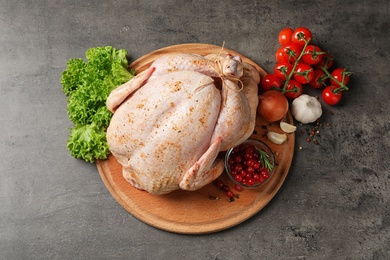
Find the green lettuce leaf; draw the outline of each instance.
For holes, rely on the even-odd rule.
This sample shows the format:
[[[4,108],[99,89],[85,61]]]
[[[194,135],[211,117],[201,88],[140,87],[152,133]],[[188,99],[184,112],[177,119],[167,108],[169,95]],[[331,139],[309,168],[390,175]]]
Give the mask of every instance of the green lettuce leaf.
[[[93,163],[97,159],[107,159],[109,152],[109,148],[107,143],[105,130],[104,127],[99,127],[97,124],[93,123],[92,124],[82,125],[76,125],[71,131],[69,138],[67,142],[67,147],[73,157],[84,160],[87,162]]]
[[[127,51],[122,49],[118,50],[110,46],[104,46],[87,49],[86,54],[87,62],[80,58],[70,59],[67,63],[67,68],[62,74],[60,81],[64,93],[67,98],[69,119],[74,123],[74,127],[71,131],[67,146],[72,156],[82,159],[88,162],[93,162],[97,159],[106,158],[109,152],[105,137],[105,131],[111,119],[112,114],[106,107],[106,101],[111,91],[134,77],[136,71],[128,69]]]

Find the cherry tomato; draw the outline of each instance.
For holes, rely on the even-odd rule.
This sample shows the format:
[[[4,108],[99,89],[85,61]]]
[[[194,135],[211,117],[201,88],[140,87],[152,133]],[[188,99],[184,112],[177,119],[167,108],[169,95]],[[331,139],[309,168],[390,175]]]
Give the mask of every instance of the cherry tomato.
[[[299,27],[295,29],[292,34],[292,42],[297,44],[301,46],[302,48],[305,44],[305,41],[310,42],[312,39],[312,34],[310,30],[304,27]]]
[[[279,62],[284,61],[284,58],[285,52],[283,47],[279,47],[276,52],[275,57],[276,57],[276,61]]]
[[[295,80],[299,82],[301,84],[307,84],[313,80],[314,76],[314,71],[312,67],[310,65],[302,63],[298,63],[296,66],[296,68],[293,76]]]
[[[322,98],[326,104],[327,103],[329,105],[333,105],[338,104],[342,97],[342,91],[340,91],[336,93],[334,92],[335,88],[332,86],[326,86],[322,92]]]
[[[327,76],[326,74],[323,70],[319,69],[314,69],[314,75],[313,79],[309,82],[309,86],[313,88],[320,88],[324,85],[326,78],[327,80]]]
[[[317,64],[315,64],[319,67],[324,67],[328,70],[332,67],[334,60],[333,56],[328,52],[326,52],[326,53],[322,55],[322,60]]]
[[[272,90],[270,89],[272,88],[281,88],[282,84],[282,80],[274,74],[266,74],[261,80],[261,86],[264,91]]]
[[[332,71],[331,75],[338,81],[344,84],[345,85],[347,85],[349,81],[350,76],[350,72],[348,72],[343,68],[336,68],[336,69]],[[340,87],[339,85],[336,81],[331,78],[330,79],[331,85],[333,85],[335,87]]]
[[[279,42],[282,46],[286,44],[291,42],[293,30],[292,28],[285,28],[281,30],[278,36],[278,40]]]
[[[293,79],[291,79],[288,83],[286,90],[288,90],[288,92],[285,92],[284,94],[287,98],[291,99],[294,99],[300,96],[303,92],[303,86],[297,81]]]
[[[281,62],[279,62],[275,65],[274,70],[274,74],[278,77],[283,80],[285,80],[291,72],[292,70],[292,66],[289,62],[285,61]]]
[[[308,64],[312,65],[317,64],[321,61],[323,56],[322,51],[318,46],[314,45],[308,45],[306,48],[302,57],[303,61]]]
[[[291,42],[279,48],[278,49],[276,53],[276,58],[277,62],[285,61],[289,61],[290,63],[294,63],[302,52],[302,48],[301,46]]]

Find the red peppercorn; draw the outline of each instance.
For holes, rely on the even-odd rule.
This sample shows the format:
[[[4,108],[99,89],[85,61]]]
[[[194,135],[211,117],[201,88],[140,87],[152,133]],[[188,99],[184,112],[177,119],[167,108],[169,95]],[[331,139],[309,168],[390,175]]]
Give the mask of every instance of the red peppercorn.
[[[265,180],[263,176],[261,175],[260,174],[259,181],[257,182],[262,183],[265,181]]]
[[[229,186],[225,184],[222,186],[222,190],[226,192],[230,190]]]
[[[247,179],[247,183],[249,186],[253,186],[255,184],[255,180],[253,178],[249,178]]]
[[[268,171],[264,170],[263,170],[261,174],[261,175],[264,179],[268,179],[269,175]]]
[[[241,163],[242,161],[242,157],[238,155],[237,156],[236,155],[234,159],[235,163]]]
[[[217,180],[216,182],[216,186],[219,188],[222,188],[223,184],[224,185],[222,181],[221,180]]]
[[[234,189],[238,191],[242,191],[243,189],[243,187],[237,184],[234,186]]]
[[[253,168],[257,170],[258,169],[260,168],[261,164],[258,162],[256,162],[253,166]]]
[[[234,197],[234,193],[230,190],[226,192],[227,197],[229,198],[233,198]]]
[[[234,177],[237,182],[241,183],[243,178],[241,175],[235,175]]]
[[[235,166],[234,164],[233,170],[238,172],[242,172],[241,171],[243,168],[241,164],[236,164]]]

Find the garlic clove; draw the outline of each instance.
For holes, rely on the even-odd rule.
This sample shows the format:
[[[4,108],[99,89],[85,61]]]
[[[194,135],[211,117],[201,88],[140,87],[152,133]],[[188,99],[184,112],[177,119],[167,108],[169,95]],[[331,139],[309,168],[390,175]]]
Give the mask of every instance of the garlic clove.
[[[280,124],[280,128],[286,133],[291,133],[295,132],[297,127],[291,124],[281,121]]]
[[[282,134],[270,131],[270,132],[267,133],[267,137],[272,143],[277,144],[281,144],[286,141],[287,137],[287,135],[283,133]]]

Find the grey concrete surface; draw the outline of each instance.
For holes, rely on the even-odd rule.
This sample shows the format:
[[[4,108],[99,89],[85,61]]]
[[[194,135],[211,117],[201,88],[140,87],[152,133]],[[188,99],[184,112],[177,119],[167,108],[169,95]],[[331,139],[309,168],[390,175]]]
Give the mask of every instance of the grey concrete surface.
[[[0,0],[0,159],[0,259],[390,259],[390,164],[389,51],[390,3],[384,0],[368,2],[342,1],[180,1],[176,0],[128,1],[18,1]],[[71,125],[66,113],[66,102],[59,80],[69,58],[84,57],[87,48],[104,45],[128,49],[132,61],[153,50],[175,44],[194,42],[222,45],[246,55],[269,72],[274,67],[278,30],[287,27],[306,26],[313,31],[315,42],[332,52],[338,66],[345,66],[354,73],[342,103],[335,107],[324,106],[323,123],[331,124],[322,128],[318,146],[307,143],[305,135],[296,134],[296,147],[289,175],[277,195],[263,210],[245,222],[225,231],[206,235],[181,235],[159,230],[143,223],[124,210],[108,192],[99,175],[96,166],[71,157],[65,147]]]

